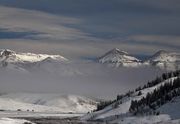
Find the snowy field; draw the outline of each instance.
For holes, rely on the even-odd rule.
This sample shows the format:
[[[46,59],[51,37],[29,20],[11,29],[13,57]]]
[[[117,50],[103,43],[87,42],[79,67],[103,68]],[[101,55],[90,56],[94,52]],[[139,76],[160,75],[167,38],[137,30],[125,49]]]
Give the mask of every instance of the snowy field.
[[[162,115],[164,114],[157,116],[152,116],[136,117],[129,117],[122,119],[115,120],[114,122],[111,123],[126,124],[180,124],[180,120],[170,120],[172,119],[168,116],[170,115]]]
[[[27,124],[31,122],[25,120],[19,119],[15,119],[5,118],[1,118],[0,120],[0,124],[22,124],[27,123]],[[31,124],[33,124],[32,122]]]
[[[14,116],[14,118],[10,118],[6,117],[0,118],[0,124],[180,124],[180,120],[171,120],[169,116],[167,115],[152,116],[136,117],[129,117],[122,119],[115,120],[114,122],[109,123],[108,121],[100,122],[82,122],[77,118],[75,119],[70,117],[77,115],[68,115],[64,114],[58,115],[59,114],[54,115],[57,117],[53,117],[53,115],[54,114],[35,114],[36,117],[32,117],[29,115],[25,117],[20,117],[21,116],[26,114],[17,115],[19,116],[19,118],[17,120],[15,117],[15,112],[14,114],[10,114]]]
[[[50,113],[36,112],[24,112],[10,111],[3,111],[5,112],[0,112],[0,118],[13,117],[63,117],[61,118],[68,117],[76,117],[84,115],[82,114],[77,114],[79,113],[75,114],[61,113]]]
[[[73,114],[57,113],[44,113],[38,112],[40,113],[36,112],[25,112],[9,111],[4,111],[0,112],[0,124],[24,124],[25,122],[29,122],[30,124],[30,121],[26,121],[25,119],[15,119],[18,118],[57,118],[61,119],[66,118],[78,117],[84,115],[82,114]]]

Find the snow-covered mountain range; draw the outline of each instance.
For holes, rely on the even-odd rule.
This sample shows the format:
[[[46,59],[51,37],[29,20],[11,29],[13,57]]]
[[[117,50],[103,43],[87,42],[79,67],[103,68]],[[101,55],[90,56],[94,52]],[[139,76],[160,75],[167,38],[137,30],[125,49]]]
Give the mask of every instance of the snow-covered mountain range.
[[[156,53],[145,60],[141,60],[132,55],[131,55],[124,51],[122,51],[117,48],[115,48],[106,53],[102,56],[97,59],[99,63],[110,65],[116,67],[131,67],[148,66],[155,66],[163,69],[165,69],[163,68],[172,70],[180,68],[180,53],[170,52],[165,51],[161,50]]]
[[[67,61],[69,60],[64,57],[60,55],[52,55],[42,54],[26,53],[20,53],[7,49],[3,49],[1,50],[0,51],[0,58],[1,66],[6,67],[6,66],[10,67],[8,66],[13,66],[19,68],[23,68],[33,65],[38,64],[38,63],[47,61],[48,62],[52,61],[59,62]]]
[[[50,112],[73,113],[85,113],[92,110],[96,109],[96,104],[97,104],[96,100],[95,100],[85,97],[74,95],[67,95],[55,94],[51,94],[29,93],[8,93],[10,94],[5,94],[0,96],[0,110],[19,111],[24,111],[43,112]]]
[[[0,51],[0,67],[3,67],[7,69],[8,70],[13,70],[21,72],[40,72],[38,71],[45,72],[56,73],[63,72],[60,74],[71,75],[72,73],[76,73],[76,71],[72,68],[67,66],[67,63],[69,63],[69,60],[66,58],[60,55],[53,55],[43,54],[27,53],[23,53],[17,52],[7,49],[3,49],[1,50]],[[68,73],[67,71],[68,69]]]
[[[67,61],[67,59],[60,55],[53,55],[41,54],[25,53],[20,53],[7,49],[2,49],[1,51],[0,49],[0,53],[1,61],[5,61],[11,63],[18,63],[33,62],[38,62],[43,60],[50,59],[50,58],[54,60],[61,61]]]
[[[180,79],[180,71],[176,71],[172,73],[164,73],[161,78],[161,80],[159,77],[151,82],[148,82],[147,85],[142,86],[144,87],[138,87],[138,88],[123,95],[117,97],[117,99],[105,105],[107,103],[103,103],[101,104],[105,107],[95,112],[87,114],[80,119],[85,120],[99,120],[108,122],[112,123],[129,124],[134,123],[132,124],[145,123],[149,124],[160,123],[170,123],[172,119],[173,120],[180,119],[180,107],[179,109],[180,101],[180,87],[179,83]],[[135,107],[132,112],[132,104],[134,108]],[[146,105],[148,104],[147,103],[151,102],[151,104]],[[159,94],[160,97],[156,94],[155,93]],[[158,93],[164,93],[161,95]],[[168,90],[165,89],[168,88]]]
[[[100,63],[105,64],[109,66],[116,67],[133,67],[152,66],[157,67],[163,69],[172,70],[179,69],[180,67],[180,53],[170,52],[165,51],[161,50],[149,57],[145,60],[138,59],[138,57],[132,55],[127,53],[127,52],[119,50],[120,49],[116,48],[109,51],[102,56],[97,58],[97,61]],[[17,52],[7,49],[4,49],[0,50],[0,63],[1,67],[6,67],[12,69],[17,69],[21,70],[28,71],[37,67],[50,72],[53,70],[52,68],[58,69],[60,64],[62,69],[64,70],[71,70],[73,73],[73,69],[67,65],[67,64],[71,61],[66,58],[60,55],[51,55],[43,54],[25,53],[21,53]]]

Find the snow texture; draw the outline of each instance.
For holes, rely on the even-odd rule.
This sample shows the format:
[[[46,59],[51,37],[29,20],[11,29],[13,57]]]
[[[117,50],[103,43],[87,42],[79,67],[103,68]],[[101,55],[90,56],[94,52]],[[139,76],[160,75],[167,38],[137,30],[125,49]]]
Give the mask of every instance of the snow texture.
[[[92,110],[96,108],[96,106],[97,102],[89,98],[73,95],[69,95],[51,94],[42,94],[24,93],[16,93],[12,94],[7,94],[0,96],[0,109],[2,110],[6,110],[17,111],[17,110],[21,111],[25,111],[44,112],[53,112],[70,113],[68,112],[77,113],[85,113]]]
[[[0,124],[24,124],[25,122],[30,123],[29,121],[17,119],[3,118],[0,119]],[[33,123],[31,122],[31,124],[35,124]]]

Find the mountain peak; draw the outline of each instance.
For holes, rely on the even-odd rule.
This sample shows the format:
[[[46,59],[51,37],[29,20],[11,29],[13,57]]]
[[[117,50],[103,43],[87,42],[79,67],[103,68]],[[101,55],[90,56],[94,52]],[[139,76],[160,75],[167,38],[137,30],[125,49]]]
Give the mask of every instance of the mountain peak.
[[[169,52],[164,50],[161,50],[157,51],[154,55],[158,56],[157,55],[167,54],[171,52]]]
[[[15,54],[15,52],[9,49],[2,49],[4,50],[0,50],[0,56],[9,56],[13,54]]]
[[[123,51],[119,50],[121,49],[115,48],[111,50],[107,53],[116,54],[122,54],[120,55],[129,54],[127,52]]]
[[[135,66],[139,64],[140,60],[137,59],[137,58],[130,55],[126,52],[125,51],[121,51],[117,48],[115,48],[106,53],[97,60],[101,63],[105,63],[113,65],[111,66],[115,66],[117,67],[121,65],[124,66]]]
[[[160,50],[154,54],[151,58],[158,58],[156,57],[160,58],[158,57],[162,58],[175,57],[176,57],[180,54],[179,53],[171,52],[163,50]]]

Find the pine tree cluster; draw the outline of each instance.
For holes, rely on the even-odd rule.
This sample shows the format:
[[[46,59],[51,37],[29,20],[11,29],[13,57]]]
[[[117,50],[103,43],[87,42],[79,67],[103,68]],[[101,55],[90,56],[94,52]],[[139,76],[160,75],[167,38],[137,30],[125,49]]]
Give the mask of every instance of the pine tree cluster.
[[[101,101],[101,102],[97,104],[97,109],[94,111],[98,111],[103,109],[107,106],[112,104],[113,103],[115,102],[113,101],[109,100],[111,101]]]
[[[145,85],[141,87],[141,86],[135,89],[136,92],[147,88],[152,87],[168,79],[173,77],[177,77],[180,76],[180,70],[176,70],[176,71],[165,73],[161,74],[163,75],[159,77],[156,77],[156,79],[152,81],[150,81]]]
[[[166,84],[160,86],[159,88],[154,90],[152,93],[149,93],[145,96],[147,97],[144,97],[140,100],[137,101],[137,100],[132,101],[131,104],[129,111],[135,114],[140,113],[145,113],[150,111],[151,110],[155,110],[159,107],[163,105],[169,101],[170,101],[175,97],[180,96],[180,77],[177,78],[173,80],[168,83],[164,83]]]
[[[117,95],[117,98],[115,100],[111,101],[104,101],[100,102],[97,106],[97,109],[93,111],[98,111],[103,109],[108,106],[112,104],[115,106],[119,106],[116,104],[121,104],[121,100],[125,97],[130,97],[134,92],[138,92],[137,96],[138,95],[139,97],[142,93],[141,94],[141,90],[152,87],[158,84],[159,84],[164,81],[173,77],[177,77],[180,76],[180,70],[179,70],[172,72],[164,73],[159,77],[158,77],[154,80],[153,81],[149,81],[148,83],[143,86],[140,86],[134,90],[129,91],[126,93],[121,95]],[[134,111],[133,107],[134,109],[134,106],[137,106],[137,101],[132,101],[132,107],[133,105],[132,109],[129,110]],[[138,108],[136,107],[135,107],[136,110]]]

